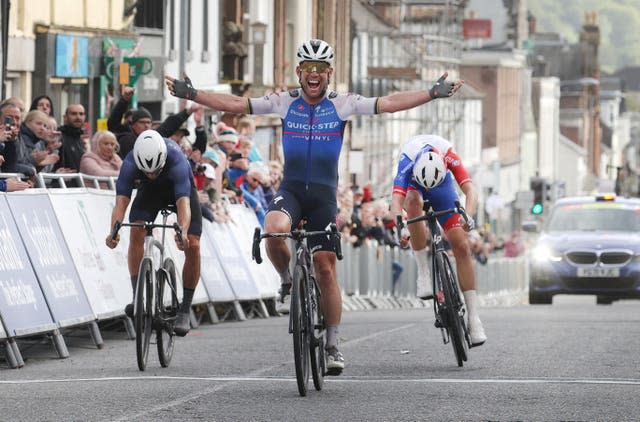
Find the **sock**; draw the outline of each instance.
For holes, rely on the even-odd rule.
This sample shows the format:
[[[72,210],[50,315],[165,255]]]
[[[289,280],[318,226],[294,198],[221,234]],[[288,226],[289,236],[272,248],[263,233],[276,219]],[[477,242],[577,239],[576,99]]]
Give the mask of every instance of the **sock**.
[[[463,292],[463,294],[465,301],[468,313],[468,319],[477,318],[477,297],[476,290],[468,290]]]
[[[332,326],[327,326],[326,329],[326,340],[325,349],[329,349],[333,347],[337,347],[338,337],[338,328],[337,324]]]
[[[195,289],[184,288],[183,291],[183,298],[182,303],[180,308],[180,312],[184,313],[188,313],[190,310],[193,297]]]
[[[137,285],[137,281],[138,275],[131,275],[130,278],[133,293],[134,299]]]
[[[428,277],[430,270],[429,271],[430,265],[430,261],[427,247],[420,250],[415,250],[413,251],[417,264],[418,277]]]
[[[281,284],[292,284],[292,277],[288,268],[284,271],[279,273],[281,280]]]

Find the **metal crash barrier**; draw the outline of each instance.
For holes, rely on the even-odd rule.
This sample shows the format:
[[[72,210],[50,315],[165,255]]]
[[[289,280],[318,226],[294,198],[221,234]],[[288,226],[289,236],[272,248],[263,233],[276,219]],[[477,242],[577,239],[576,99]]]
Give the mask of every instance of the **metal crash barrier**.
[[[120,245],[111,251],[103,242],[110,230],[111,211],[115,203],[114,179],[94,177],[78,174],[44,174],[39,179],[44,187],[54,183],[66,187],[70,181],[81,187],[39,188],[0,194],[0,342],[8,367],[15,368],[25,365],[18,345],[34,336],[48,336],[59,358],[70,356],[63,337],[68,329],[86,328],[97,349],[103,345],[98,322],[122,319],[128,339],[136,337],[131,322],[124,314],[124,306],[132,300],[127,263],[128,231],[122,230]],[[201,241],[202,266],[201,279],[192,302],[199,311],[199,316],[192,312],[192,325],[196,327],[203,314],[213,323],[229,319],[242,320],[253,317],[266,318],[276,314],[272,305],[279,288],[279,276],[267,259],[259,266],[251,258],[252,232],[259,224],[253,212],[241,205],[228,205],[233,222],[222,224],[204,220]],[[367,241],[358,248],[343,244],[344,259],[337,264],[338,278],[343,294],[344,310],[362,310],[378,308],[424,307],[426,303],[415,298],[416,263],[411,252]],[[479,291],[487,304],[496,304],[501,297],[517,296],[526,289],[525,259],[499,258],[477,268]],[[166,244],[179,269],[184,262],[184,255],[171,240]],[[403,268],[394,290],[392,283],[392,269],[394,262]],[[181,296],[181,272],[178,271],[179,292]]]

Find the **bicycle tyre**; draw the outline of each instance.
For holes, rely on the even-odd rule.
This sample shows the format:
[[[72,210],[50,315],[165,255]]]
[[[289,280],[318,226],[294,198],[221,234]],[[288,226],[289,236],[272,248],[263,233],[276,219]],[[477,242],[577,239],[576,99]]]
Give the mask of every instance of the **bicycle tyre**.
[[[165,368],[168,367],[172,359],[174,350],[175,336],[173,330],[173,325],[179,304],[177,296],[176,270],[174,261],[170,258],[166,258],[164,262],[163,267],[158,273],[158,285],[156,302],[159,310],[157,314],[158,320],[156,326],[156,340],[159,359],[161,366]],[[165,295],[171,295],[167,305]]]
[[[311,277],[309,285],[308,303],[310,304],[309,323],[310,331],[311,335],[309,337],[311,342],[310,347],[310,361],[312,373],[312,378],[315,390],[319,391],[323,388],[324,376],[326,368],[324,345],[324,334],[325,336],[324,320],[321,308],[321,294],[314,279]]]
[[[310,353],[309,348],[309,341],[306,293],[306,272],[303,267],[298,265],[294,268],[293,283],[291,294],[291,316],[293,324],[293,338],[294,358],[296,377],[299,394],[302,396],[306,396],[308,390],[309,370]]]
[[[468,345],[464,325],[464,316],[461,311],[461,302],[457,287],[457,283],[454,272],[448,257],[445,253],[439,253],[437,258],[439,262],[438,264],[441,270],[440,274],[444,291],[446,311],[447,313],[447,328],[456,359],[459,367],[463,367],[463,362],[467,360],[467,355]]]
[[[149,258],[143,258],[140,265],[138,276],[134,317],[134,324],[136,332],[136,352],[138,367],[140,371],[144,371],[146,367],[149,349],[152,327],[153,310],[152,309],[153,300],[152,295],[153,269],[152,262]]]

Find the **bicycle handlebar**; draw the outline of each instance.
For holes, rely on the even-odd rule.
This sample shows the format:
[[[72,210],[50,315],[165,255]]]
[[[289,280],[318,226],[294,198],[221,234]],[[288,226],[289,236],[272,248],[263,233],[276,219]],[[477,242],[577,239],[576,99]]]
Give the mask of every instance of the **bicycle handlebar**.
[[[161,224],[157,224],[152,222],[136,223],[124,223],[117,219],[111,233],[111,240],[115,240],[118,235],[119,230],[123,227],[139,227],[144,229],[149,235],[154,228],[169,228],[173,229],[178,236],[180,246],[182,247],[184,244],[182,236],[182,229],[176,221],[171,225]]]
[[[453,212],[461,215],[467,225],[471,225],[470,220],[461,204],[459,200],[454,201],[455,207],[439,211],[433,211],[430,201],[426,200],[425,199],[423,207],[425,214],[406,221],[407,225],[426,220],[434,220],[441,216]],[[404,227],[404,223],[400,214],[396,216],[399,234],[401,228]]]
[[[298,229],[287,232],[283,232],[261,233],[261,229],[259,227],[255,227],[252,246],[252,257],[259,265],[262,261],[259,244],[262,239],[269,238],[290,238],[297,241],[305,238],[323,235],[329,236],[333,239],[333,244],[337,259],[342,260],[343,256],[341,248],[340,234],[335,223],[331,223],[327,229],[320,231],[307,231],[302,229]]]

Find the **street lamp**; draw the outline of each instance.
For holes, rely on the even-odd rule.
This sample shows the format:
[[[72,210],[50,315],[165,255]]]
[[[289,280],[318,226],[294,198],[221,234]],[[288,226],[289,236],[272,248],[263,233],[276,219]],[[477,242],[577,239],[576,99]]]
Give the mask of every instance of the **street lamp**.
[[[263,69],[264,47],[266,40],[266,36],[267,24],[260,22],[255,22],[251,24],[252,36],[252,43],[254,46],[254,85],[259,86],[263,86]]]

